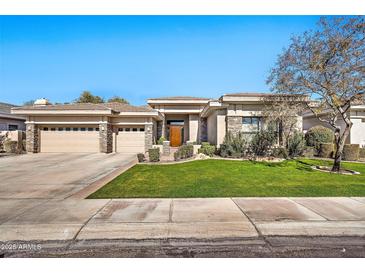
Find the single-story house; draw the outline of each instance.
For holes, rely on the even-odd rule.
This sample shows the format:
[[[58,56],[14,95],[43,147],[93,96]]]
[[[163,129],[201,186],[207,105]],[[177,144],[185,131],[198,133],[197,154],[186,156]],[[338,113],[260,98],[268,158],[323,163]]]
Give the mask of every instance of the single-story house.
[[[365,105],[353,105],[347,112],[350,118],[352,125],[350,133],[346,141],[347,144],[358,144],[362,147],[365,147]],[[303,113],[303,131],[305,132],[314,126],[321,125],[328,128],[333,129],[328,123],[320,121],[312,111],[308,110]],[[346,126],[344,122],[341,117],[338,117],[336,125],[340,127],[342,133]],[[325,119],[328,114],[327,110],[322,112],[319,116]]]
[[[139,107],[121,103],[85,104],[50,105],[45,99],[36,101],[34,105],[13,108],[12,113],[26,116],[27,152],[101,152],[108,153],[112,152],[133,153],[146,152],[161,136],[170,141],[170,146],[177,147],[189,141],[198,143],[206,141],[218,146],[223,142],[225,136],[228,131],[235,133],[240,132],[251,134],[256,132],[266,123],[262,113],[264,106],[263,97],[269,95],[264,93],[234,93],[223,95],[218,99],[182,96],[172,97],[152,98],[147,100],[148,106]],[[298,114],[298,129],[302,128],[302,117]]]
[[[16,107],[16,105],[0,102],[0,131],[11,131],[20,130],[24,131],[25,129],[25,122],[26,118],[21,116],[17,115],[11,113],[11,108]]]

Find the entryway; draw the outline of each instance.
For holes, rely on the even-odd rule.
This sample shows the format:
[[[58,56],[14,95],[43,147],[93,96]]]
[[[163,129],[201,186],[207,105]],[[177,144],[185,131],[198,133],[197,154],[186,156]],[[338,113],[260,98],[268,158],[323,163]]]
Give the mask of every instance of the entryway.
[[[171,148],[172,147],[178,147],[182,145],[184,138],[184,120],[168,120],[167,122],[168,134]]]

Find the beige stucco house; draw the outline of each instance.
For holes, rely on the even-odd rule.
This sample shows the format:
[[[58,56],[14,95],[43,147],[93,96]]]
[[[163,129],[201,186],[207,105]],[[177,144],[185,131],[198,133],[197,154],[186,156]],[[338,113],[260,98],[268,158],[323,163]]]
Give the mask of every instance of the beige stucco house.
[[[0,131],[10,131],[21,130],[25,130],[25,117],[24,117],[17,115],[11,113],[11,108],[16,107],[16,105],[0,102]]]
[[[354,105],[349,108],[348,114],[352,123],[351,131],[346,141],[347,144],[358,144],[362,147],[365,147],[365,105]],[[321,125],[328,128],[333,129],[328,123],[321,121],[309,110],[303,113],[303,131],[305,132],[311,128],[317,125]],[[339,126],[342,133],[346,125],[340,116],[338,117],[337,122],[337,126]],[[320,117],[324,118],[328,115],[325,110],[324,112],[320,114]]]
[[[101,152],[108,153],[112,152],[131,153],[145,152],[155,144],[159,138],[163,137],[170,141],[170,145],[176,147],[188,142],[198,143],[206,141],[218,146],[223,142],[225,136],[228,131],[235,133],[242,132],[249,134],[257,132],[265,123],[265,117],[261,117],[264,105],[263,98],[268,95],[264,93],[235,93],[223,95],[218,99],[181,96],[173,97],[152,98],[147,101],[148,106],[139,107],[120,103],[51,105],[45,100],[37,101],[35,105],[12,108],[12,113],[26,116],[27,152]],[[302,118],[298,115],[298,124],[301,129]]]

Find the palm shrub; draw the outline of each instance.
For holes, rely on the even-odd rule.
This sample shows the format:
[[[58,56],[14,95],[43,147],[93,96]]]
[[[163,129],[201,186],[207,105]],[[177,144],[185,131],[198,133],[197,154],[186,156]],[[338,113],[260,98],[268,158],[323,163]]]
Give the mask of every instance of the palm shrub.
[[[254,155],[259,156],[266,156],[270,154],[272,146],[276,143],[277,139],[277,135],[275,131],[273,126],[269,125],[266,129],[262,129],[255,134],[252,139],[250,143],[250,150]]]
[[[198,153],[201,153],[207,155],[211,157],[213,156],[216,150],[216,147],[214,145],[210,145],[210,143],[208,142],[202,142],[201,144],[201,148],[198,149]]]
[[[220,156],[225,157],[231,157],[238,158],[243,157],[247,150],[247,142],[243,133],[239,132],[236,134],[231,133],[233,132],[228,131],[224,138],[223,142],[220,146],[219,152]]]
[[[301,132],[295,131],[293,135],[289,137],[288,142],[288,153],[290,157],[297,157],[302,155],[305,148],[305,143],[304,136]]]
[[[314,126],[307,131],[305,135],[305,138],[307,146],[311,146],[315,148],[318,154],[319,152],[321,143],[333,143],[334,139],[334,132],[330,129],[323,126]]]

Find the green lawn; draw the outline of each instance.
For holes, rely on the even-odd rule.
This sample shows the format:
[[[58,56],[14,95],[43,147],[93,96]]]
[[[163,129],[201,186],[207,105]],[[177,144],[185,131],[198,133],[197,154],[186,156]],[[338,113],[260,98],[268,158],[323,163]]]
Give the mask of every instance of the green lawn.
[[[212,160],[212,159],[169,165],[137,165],[119,176],[90,196],[89,198],[173,197],[258,197],[303,196],[365,196],[365,164],[344,163],[343,167],[361,172],[361,175],[340,175],[311,170],[310,165],[330,165],[330,162],[315,160],[290,160],[280,163],[264,163],[245,161]]]

